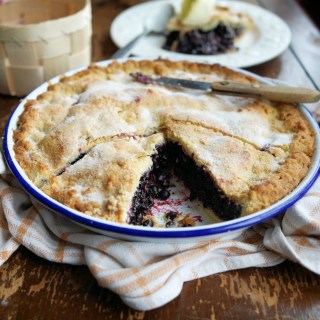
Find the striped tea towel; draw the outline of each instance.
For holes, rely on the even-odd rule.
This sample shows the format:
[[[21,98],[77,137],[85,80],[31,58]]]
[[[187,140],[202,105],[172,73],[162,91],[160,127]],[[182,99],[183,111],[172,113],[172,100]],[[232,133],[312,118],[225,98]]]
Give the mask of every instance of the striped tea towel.
[[[86,264],[101,286],[109,289],[118,294],[127,305],[138,310],[150,310],[164,305],[179,295],[184,282],[224,271],[252,267],[264,267],[277,265],[286,259],[297,262],[316,273],[320,274],[320,192],[320,180],[317,181],[308,194],[286,212],[283,217],[278,217],[246,230],[239,236],[231,240],[212,240],[203,242],[174,244],[162,243],[130,242],[117,240],[88,230],[50,211],[37,203],[32,202],[25,192],[21,190],[12,176],[8,171],[2,158],[0,158],[0,266],[4,263],[21,244],[39,256],[51,261],[77,265]]]

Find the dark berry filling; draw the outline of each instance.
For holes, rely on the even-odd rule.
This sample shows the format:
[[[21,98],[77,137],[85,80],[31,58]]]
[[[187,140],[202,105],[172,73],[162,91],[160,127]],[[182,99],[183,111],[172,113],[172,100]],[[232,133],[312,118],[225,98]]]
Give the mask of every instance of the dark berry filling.
[[[204,168],[198,167],[193,159],[186,155],[178,144],[172,144],[172,146],[175,150],[176,157],[174,167],[174,172],[184,183],[191,193],[190,198],[193,199],[197,198],[201,201],[205,207],[213,210],[217,216],[223,220],[231,220],[239,217],[241,213],[241,206],[228,198],[224,193],[214,182],[208,173]]]
[[[59,171],[56,175],[57,176],[58,176],[64,173],[69,166],[73,165],[79,161],[85,156],[86,156],[87,152],[83,152],[81,153],[80,153],[78,157],[71,161],[70,161],[68,165]]]
[[[178,223],[176,221],[172,220],[171,220],[169,221],[165,224],[166,229],[167,228],[174,228],[178,227]]]
[[[170,196],[170,192],[167,188],[170,186],[169,179],[171,170],[183,181],[185,185],[191,191],[190,200],[197,198],[203,203],[204,207],[211,209],[215,212],[217,216],[224,220],[229,220],[240,217],[241,211],[241,206],[230,200],[218,186],[214,182],[208,173],[204,168],[198,167],[193,159],[186,155],[178,144],[174,143],[168,143],[157,148],[157,154],[152,156],[153,164],[152,169],[141,177],[139,186],[134,196],[129,214],[129,223],[135,225],[140,225],[152,227],[155,223],[146,216],[150,216],[150,210],[154,204],[154,199],[167,200]],[[170,211],[165,214],[165,218],[168,220],[165,225],[167,228],[178,227],[178,222],[174,220],[178,217],[178,212]],[[194,225],[190,222],[186,222],[184,226],[189,226]]]
[[[144,226],[153,227],[154,224],[152,220],[151,219],[147,219],[143,221],[142,224]]]
[[[168,190],[164,189],[163,189],[158,193],[157,198],[157,199],[165,201],[166,200],[170,197],[170,192]]]
[[[173,31],[168,34],[163,48],[167,50],[172,51],[188,54],[207,55],[212,55],[216,54],[223,53],[230,50],[237,50],[234,44],[235,39],[243,32],[243,28],[234,28],[227,24],[221,22],[213,29],[209,31],[204,31],[201,29],[196,29],[186,32]]]
[[[173,220],[176,218],[177,218],[178,214],[178,213],[174,211],[170,211],[166,213],[166,216],[165,214],[166,219]]]
[[[167,151],[167,145],[162,145],[157,148],[157,154],[152,155],[153,165],[150,171],[146,173],[141,177],[139,186],[134,195],[129,215],[129,223],[135,225],[153,226],[153,222],[150,220],[144,220],[144,217],[150,214],[150,209],[154,204],[154,199],[166,200],[170,197],[170,193],[167,189],[170,185],[169,181],[170,169],[170,162],[168,158],[170,152]]]

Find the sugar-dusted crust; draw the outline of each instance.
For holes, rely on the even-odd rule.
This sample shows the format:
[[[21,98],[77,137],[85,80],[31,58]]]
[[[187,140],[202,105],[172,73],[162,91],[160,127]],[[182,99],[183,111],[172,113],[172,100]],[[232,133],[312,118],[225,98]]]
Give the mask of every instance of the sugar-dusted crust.
[[[277,170],[267,179],[260,184],[253,187],[250,191],[247,196],[248,201],[244,203],[245,209],[245,213],[253,213],[274,203],[282,198],[295,188],[304,177],[306,175],[311,162],[311,157],[314,151],[314,137],[315,133],[311,130],[306,120],[301,115],[298,109],[290,104],[280,103],[276,106],[278,113],[278,117],[283,123],[279,130],[292,132],[293,136],[292,143],[287,146],[283,146],[283,149],[287,150],[288,155],[281,167]]]
[[[124,64],[115,62],[105,68],[93,66],[86,70],[69,77],[62,78],[60,83],[49,86],[48,91],[39,96],[37,100],[28,101],[19,122],[18,127],[14,134],[16,158],[29,177],[40,187],[48,177],[60,172],[69,163],[75,160],[79,154],[87,151],[96,144],[118,135],[129,134],[147,135],[155,131],[160,127],[163,116],[175,109],[176,105],[183,109],[189,109],[190,99],[188,95],[161,88],[151,87],[135,83],[128,74],[137,71],[142,71],[149,74],[165,75],[176,70],[184,74],[200,73],[203,79],[218,78],[246,82],[255,81],[250,77],[242,75],[217,65],[211,66],[201,64],[161,61],[154,62],[148,61],[129,61]],[[192,100],[193,108],[201,110],[207,108],[206,101],[197,101],[196,97]],[[173,99],[168,93],[176,94]],[[159,100],[162,106],[158,111]]]
[[[152,161],[151,156],[157,152],[156,147],[164,144],[164,139],[162,133],[158,133],[147,137],[134,137],[114,138],[109,141],[98,144],[89,151],[83,158],[67,168],[64,172],[57,176],[51,177],[43,190],[49,195],[64,204],[87,214],[113,221],[124,223],[127,221],[127,215],[130,209],[132,199],[139,184],[140,177],[152,167]]]
[[[244,214],[252,213],[270,205],[290,192],[301,180],[307,172],[314,149],[314,134],[296,106],[291,104],[276,104],[269,101],[219,96],[191,90],[179,90],[158,86],[154,84],[146,85],[135,82],[129,74],[137,71],[151,75],[163,75],[207,81],[225,80],[248,83],[256,83],[254,78],[218,65],[210,65],[187,62],[174,62],[165,60],[147,61],[136,61],[130,60],[124,63],[114,62],[106,67],[93,66],[72,76],[62,78],[59,83],[49,86],[48,90],[35,100],[28,101],[14,133],[14,149],[17,160],[30,179],[51,196],[66,205],[89,214],[124,223],[136,187],[142,174],[151,166],[150,157],[136,158],[133,151],[131,162],[119,166],[116,159],[109,156],[134,148],[142,149],[150,155],[154,152],[155,145],[164,143],[162,132],[166,139],[178,142],[188,155],[195,158],[199,166],[212,167],[214,162],[223,154],[225,159],[223,170],[218,167],[210,171],[215,182],[220,184],[226,195],[241,204]],[[104,153],[103,165],[74,173],[75,168],[82,168],[88,160]],[[91,201],[92,188],[96,188],[99,183],[100,200]],[[204,150],[210,154],[210,161],[204,157]],[[103,152],[112,146],[113,153]],[[225,179],[224,174],[231,174],[232,178]],[[112,187],[104,183],[112,180]],[[234,171],[235,162],[240,163]],[[230,179],[230,183],[221,182]]]
[[[229,136],[213,129],[186,122],[168,120],[165,125],[167,138],[171,141],[179,143],[186,154],[193,159],[198,166],[203,168],[207,172],[218,187],[223,192],[226,197],[242,206],[242,214],[244,215],[255,212],[267,207],[278,200],[282,198],[298,185],[301,179],[305,176],[310,164],[310,158],[302,151],[292,153],[279,147],[269,147],[262,150],[251,144],[240,139]]]
[[[239,202],[248,192],[252,186],[259,184],[266,179],[279,167],[279,163],[285,158],[286,154],[281,149],[278,157],[274,157],[271,153],[263,151],[248,143],[217,131],[189,123],[173,121],[167,121],[166,126],[168,139],[181,145],[185,153],[194,160],[199,167],[203,167],[211,176],[215,183],[219,186],[226,196],[234,201]]]

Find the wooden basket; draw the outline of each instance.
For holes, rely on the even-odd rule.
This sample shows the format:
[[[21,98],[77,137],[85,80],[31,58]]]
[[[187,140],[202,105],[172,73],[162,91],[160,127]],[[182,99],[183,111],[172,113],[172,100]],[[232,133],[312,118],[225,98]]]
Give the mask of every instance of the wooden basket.
[[[28,93],[45,81],[68,70],[87,65],[91,62],[91,37],[92,33],[91,20],[91,7],[90,0],[1,0],[0,5],[0,93],[22,96]]]

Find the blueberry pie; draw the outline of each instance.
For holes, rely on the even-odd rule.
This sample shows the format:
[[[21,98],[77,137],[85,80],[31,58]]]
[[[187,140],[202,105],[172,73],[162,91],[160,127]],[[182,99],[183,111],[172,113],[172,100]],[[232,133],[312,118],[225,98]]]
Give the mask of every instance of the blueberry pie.
[[[34,184],[50,196],[65,205],[89,215],[112,221],[137,225],[153,226],[150,210],[156,201],[166,201],[170,196],[170,176],[174,175],[181,180],[190,191],[190,198],[199,200],[223,220],[229,220],[258,211],[269,206],[285,196],[296,187],[307,172],[314,149],[314,133],[295,105],[248,98],[240,98],[208,94],[192,90],[175,89],[136,82],[130,75],[133,71],[151,75],[162,75],[206,81],[226,80],[249,83],[256,83],[254,78],[220,66],[162,60],[150,61],[129,61],[122,63],[114,62],[105,67],[94,66],[68,77],[64,77],[56,84],[50,85],[45,93],[26,103],[14,134],[14,149],[17,161]],[[167,226],[179,226],[173,213],[167,213]],[[193,225],[185,220],[185,225]]]
[[[193,8],[188,8],[187,13],[184,13],[184,7],[189,1],[182,2],[182,13],[171,18],[167,25],[167,29],[166,40],[163,48],[167,50],[186,54],[207,55],[211,55],[234,51],[238,50],[238,44],[242,37],[250,31],[254,29],[254,21],[245,13],[235,11],[227,7],[213,5],[211,0],[191,0],[193,3]]]

